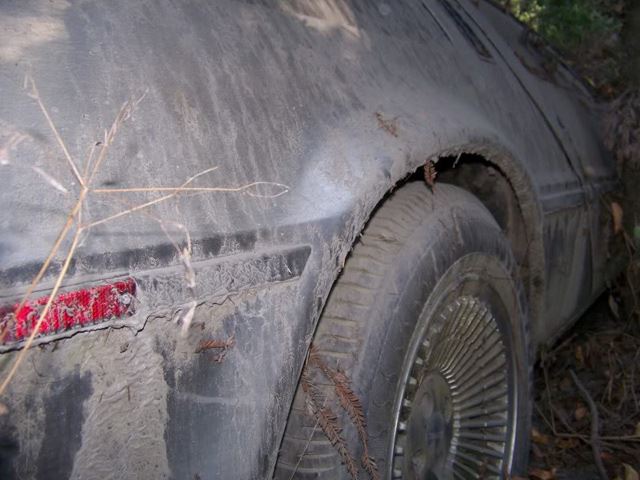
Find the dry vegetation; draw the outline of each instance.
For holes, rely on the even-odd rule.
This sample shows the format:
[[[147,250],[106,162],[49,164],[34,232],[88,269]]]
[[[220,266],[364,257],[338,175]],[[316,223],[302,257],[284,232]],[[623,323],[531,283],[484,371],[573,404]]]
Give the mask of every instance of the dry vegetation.
[[[288,186],[273,182],[257,181],[238,186],[194,186],[194,181],[219,168],[213,167],[200,171],[179,185],[162,187],[149,186],[118,188],[95,188],[94,184],[100,170],[108,160],[108,152],[115,140],[118,132],[131,117],[134,111],[146,96],[146,92],[137,98],[126,101],[121,107],[109,129],[105,130],[103,139],[92,146],[82,166],[72,156],[41,96],[33,77],[27,75],[24,82],[25,93],[36,102],[63,155],[68,168],[78,187],[66,187],[43,169],[33,167],[43,180],[64,194],[74,194],[76,199],[48,254],[15,311],[19,312],[40,284],[52,263],[61,258],[61,267],[48,294],[48,300],[40,311],[28,337],[3,377],[0,386],[0,400],[37,336],[57,294],[63,286],[68,269],[80,243],[93,228],[125,216],[141,213],[156,221],[172,243],[183,265],[185,282],[192,294],[195,287],[196,278],[191,262],[191,240],[188,230],[178,222],[168,222],[153,215],[150,211],[151,207],[171,200],[185,193],[241,193],[256,197],[274,198],[288,192]],[[96,196],[109,196],[115,204],[127,206],[115,213],[99,218],[89,219],[85,213],[86,206]],[[14,133],[2,148],[3,167],[10,165],[10,153],[26,138],[26,134]],[[183,334],[188,330],[196,307],[194,298],[185,308],[181,320]],[[141,203],[132,204],[125,198],[129,193],[161,194]],[[184,233],[184,240],[177,241],[169,233],[166,227],[169,223]],[[8,324],[0,325],[0,340],[4,339],[13,326],[10,320]],[[203,346],[203,350],[222,347],[221,357],[233,345],[232,341],[222,346],[214,345]],[[272,193],[264,194],[257,187],[268,187]],[[7,408],[0,403],[1,411]]]
[[[634,480],[633,472],[639,470],[640,450],[640,325],[636,317],[630,319],[614,301],[604,296],[568,335],[550,350],[542,351],[536,379],[536,398],[532,436],[531,478],[545,479],[560,478],[613,478],[617,476],[625,480]],[[598,461],[606,472],[603,476],[599,470]],[[617,311],[620,316],[616,317],[613,311]]]
[[[380,476],[376,463],[369,453],[368,442],[368,436],[364,411],[361,401],[352,388],[350,380],[344,371],[331,368],[312,345],[301,376],[301,383],[305,396],[305,400],[308,412],[316,421],[316,427],[312,430],[309,440],[313,438],[315,431],[319,427],[337,450],[344,464],[352,479],[358,479],[358,469],[354,455],[342,434],[343,428],[340,418],[332,409],[332,405],[340,407],[348,416],[357,433],[363,452],[360,458],[361,466],[372,480],[379,480]],[[329,393],[318,387],[314,379],[318,373],[330,382],[334,389]],[[299,458],[299,464],[306,452],[302,451]]]

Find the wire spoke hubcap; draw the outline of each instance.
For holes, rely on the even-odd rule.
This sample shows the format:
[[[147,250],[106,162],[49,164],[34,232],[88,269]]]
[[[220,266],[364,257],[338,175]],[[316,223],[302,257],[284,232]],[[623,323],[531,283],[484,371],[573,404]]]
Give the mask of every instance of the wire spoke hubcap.
[[[394,447],[393,478],[432,480],[478,478],[487,479],[500,478],[508,466],[505,462],[511,454],[511,440],[514,399],[513,384],[510,380],[510,355],[497,319],[482,301],[475,297],[465,296],[458,298],[445,308],[441,316],[440,329],[428,328],[417,351],[408,374],[398,420]]]

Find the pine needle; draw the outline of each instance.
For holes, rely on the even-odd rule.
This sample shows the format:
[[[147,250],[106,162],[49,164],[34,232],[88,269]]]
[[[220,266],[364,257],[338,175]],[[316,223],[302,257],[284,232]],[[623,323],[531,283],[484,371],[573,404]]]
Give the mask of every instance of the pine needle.
[[[318,423],[327,438],[336,449],[340,455],[352,479],[357,480],[358,476],[357,468],[353,458],[347,446],[347,442],[341,434],[342,430],[339,425],[335,413],[327,405],[317,388],[312,383],[307,372],[303,371],[301,381],[303,389],[307,396],[306,399],[307,407]]]
[[[363,453],[361,459],[362,466],[369,474],[373,480],[379,480],[380,478],[376,463],[369,454],[368,447],[368,436],[366,428],[366,421],[363,407],[359,398],[352,389],[350,381],[344,372],[332,369],[325,363],[317,352],[312,346],[309,357],[309,363],[315,366],[331,381],[334,386],[334,390],[341,406],[348,414],[357,432],[363,447]]]

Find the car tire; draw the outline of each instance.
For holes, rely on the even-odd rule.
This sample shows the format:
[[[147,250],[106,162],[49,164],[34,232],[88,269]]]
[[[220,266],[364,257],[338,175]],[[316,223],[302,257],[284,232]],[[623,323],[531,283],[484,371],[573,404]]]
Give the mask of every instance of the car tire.
[[[399,478],[403,479],[504,478],[526,471],[531,403],[531,360],[526,303],[516,264],[507,239],[487,209],[472,194],[453,186],[439,183],[432,189],[420,182],[411,182],[398,190],[374,213],[330,295],[313,340],[313,346],[296,393],[277,462],[275,479]]]

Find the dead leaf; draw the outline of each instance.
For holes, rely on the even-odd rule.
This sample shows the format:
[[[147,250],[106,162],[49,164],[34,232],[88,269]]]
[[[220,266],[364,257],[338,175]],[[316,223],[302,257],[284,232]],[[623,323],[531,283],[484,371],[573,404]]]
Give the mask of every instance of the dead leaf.
[[[429,187],[433,189],[436,179],[438,173],[435,167],[435,163],[432,161],[428,161],[424,168],[424,175],[425,181]]]
[[[612,201],[611,204],[611,211],[613,222],[613,226],[614,234],[617,234],[623,231],[623,210],[619,203]]]
[[[563,449],[572,449],[577,447],[580,445],[580,441],[576,438],[557,438],[555,442],[556,447]]]
[[[8,409],[6,405],[4,403],[0,403],[0,416],[2,416],[8,413]]]
[[[631,466],[625,463],[623,463],[624,469],[624,480],[640,480],[640,477],[637,471]]]
[[[639,436],[640,438],[640,423],[639,421],[636,425],[635,432],[635,436]]]
[[[604,462],[609,463],[617,463],[616,457],[612,454],[608,452],[604,451],[605,452],[601,452],[600,457]]]
[[[537,428],[533,427],[531,431],[531,438],[534,443],[545,445],[549,444],[550,440],[549,436],[541,433]]]
[[[541,480],[551,480],[555,479],[555,472],[556,474],[555,468],[550,470],[546,470],[538,468],[531,468],[529,472],[530,477]]]
[[[570,389],[573,385],[573,384],[572,380],[568,377],[564,376],[560,383],[560,388],[562,391],[566,391]]]
[[[579,421],[583,419],[587,414],[588,413],[588,409],[583,405],[579,405],[574,412],[574,416],[577,421]]]
[[[585,359],[583,350],[581,345],[577,345],[575,349],[575,354],[576,362],[577,360],[579,366],[583,367]]]

